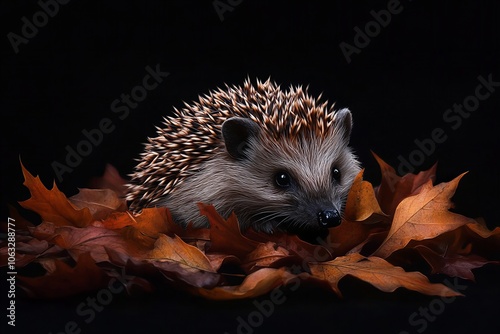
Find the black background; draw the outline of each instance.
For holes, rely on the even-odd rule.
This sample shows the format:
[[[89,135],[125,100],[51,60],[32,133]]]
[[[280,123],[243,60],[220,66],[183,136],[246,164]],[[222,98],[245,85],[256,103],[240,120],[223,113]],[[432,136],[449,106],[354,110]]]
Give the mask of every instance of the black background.
[[[212,89],[240,83],[247,77],[265,80],[269,77],[286,88],[292,85],[308,85],[311,92],[352,111],[355,125],[351,142],[366,169],[365,178],[377,185],[381,177],[370,149],[397,168],[400,156],[408,159],[418,148],[414,141],[429,139],[433,129],[442,128],[448,139],[436,145],[435,150],[416,166],[415,171],[424,170],[439,160],[437,182],[447,181],[468,170],[455,195],[456,211],[471,217],[483,216],[490,227],[498,226],[499,180],[498,161],[500,86],[454,131],[443,118],[446,110],[474,95],[480,76],[500,82],[500,1],[438,1],[401,0],[402,10],[347,62],[339,45],[343,42],[355,46],[355,26],[363,30],[366,24],[374,19],[371,12],[386,9],[388,1],[333,1],[329,2],[283,1],[233,1],[232,10],[219,15],[210,1],[72,1],[59,7],[59,11],[15,52],[7,36],[11,32],[22,36],[23,16],[33,23],[33,15],[42,9],[35,1],[2,1],[0,9],[2,70],[1,107],[1,217],[8,217],[7,205],[29,197],[22,185],[19,157],[32,173],[39,174],[47,186],[56,178],[51,165],[54,161],[64,163],[67,145],[74,148],[85,138],[81,131],[95,129],[103,118],[111,119],[115,127],[71,173],[65,173],[58,187],[69,195],[86,186],[90,178],[101,174],[106,163],[112,163],[125,177],[130,172],[147,136],[153,135],[163,116]],[[256,308],[251,301],[223,303],[208,302],[182,294],[163,294],[132,299],[119,295],[88,325],[75,314],[76,307],[85,297],[55,302],[18,300],[17,327],[44,333],[61,331],[69,320],[77,320],[84,332],[103,332],[115,329],[125,333],[139,332],[140,327],[167,333],[199,331],[236,333],[237,316],[245,317]],[[332,295],[305,288],[287,295],[287,299],[255,332],[306,330],[312,333],[376,332],[397,333],[402,330],[414,332],[421,327],[409,325],[408,316],[435,299],[400,291],[390,295],[379,293],[356,282],[351,289],[351,298],[342,301]],[[500,276],[497,268],[478,269],[478,284],[467,284],[466,297],[449,304],[435,321],[429,321],[425,332],[494,332],[500,294],[497,282]],[[141,83],[148,66],[157,66],[171,74],[122,120],[111,109],[112,102]]]

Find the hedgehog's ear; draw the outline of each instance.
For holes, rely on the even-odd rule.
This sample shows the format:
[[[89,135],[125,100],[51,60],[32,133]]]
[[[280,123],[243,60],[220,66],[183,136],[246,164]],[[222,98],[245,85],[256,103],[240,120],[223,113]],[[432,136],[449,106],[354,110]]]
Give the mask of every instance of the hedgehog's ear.
[[[250,139],[256,137],[259,132],[259,126],[253,121],[247,118],[237,117],[233,117],[226,120],[222,125],[222,134],[227,151],[232,158],[240,160],[246,158],[246,151]]]
[[[346,108],[337,111],[334,116],[334,126],[342,130],[343,139],[348,143],[349,142],[352,128],[352,116],[350,110]]]

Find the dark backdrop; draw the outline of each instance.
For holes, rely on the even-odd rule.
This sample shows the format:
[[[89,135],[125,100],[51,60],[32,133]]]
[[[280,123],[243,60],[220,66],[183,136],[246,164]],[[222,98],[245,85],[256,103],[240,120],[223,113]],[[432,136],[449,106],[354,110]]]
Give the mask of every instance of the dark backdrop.
[[[371,155],[371,149],[396,168],[423,171],[439,160],[437,182],[448,181],[464,171],[470,171],[461,182],[455,198],[456,211],[472,217],[482,216],[491,227],[500,225],[497,212],[499,202],[498,117],[500,102],[500,3],[496,1],[337,1],[323,2],[226,0],[214,1],[66,1],[42,0],[36,1],[2,1],[0,6],[2,87],[0,103],[2,112],[1,216],[8,217],[7,204],[26,199],[29,195],[22,185],[19,157],[32,173],[39,174],[48,186],[56,179],[59,188],[69,195],[86,186],[90,178],[101,174],[106,163],[111,163],[125,176],[130,172],[147,136],[153,136],[163,116],[211,89],[241,83],[246,78],[272,79],[284,87],[301,84],[340,107],[350,107],[354,117],[352,144],[366,169],[365,177],[376,184],[380,178],[377,165]],[[60,302],[19,301],[18,326],[41,332],[60,332],[72,317],[81,322],[84,332],[98,332],[118,328],[127,333],[137,332],[139,327],[160,328],[166,333],[198,330],[237,332],[238,316],[245,317],[256,308],[251,301],[228,303],[210,303],[181,294],[154,296],[134,300],[118,297],[88,325],[75,315],[75,308],[84,298]],[[368,296],[359,293],[344,301],[317,291],[295,293],[254,331],[261,332],[303,329],[313,332],[415,331],[424,327],[409,324],[408,316],[431,303],[434,299],[401,292],[389,296],[367,289]],[[452,303],[434,320],[428,320],[427,333],[441,331],[491,330],[500,295],[498,287],[499,270],[490,267],[477,271],[481,278],[477,284],[468,284],[467,297]],[[53,164],[67,165],[68,151],[79,149],[87,155],[73,161],[72,172],[54,172]],[[170,74],[160,76],[158,85],[149,91],[140,88],[148,71],[157,69]],[[132,94],[140,101],[127,107],[122,94]],[[84,147],[85,133],[93,133],[95,144]],[[108,133],[96,134],[103,121]],[[462,113],[452,112],[463,103]],[[411,166],[402,167],[402,160],[408,161]]]

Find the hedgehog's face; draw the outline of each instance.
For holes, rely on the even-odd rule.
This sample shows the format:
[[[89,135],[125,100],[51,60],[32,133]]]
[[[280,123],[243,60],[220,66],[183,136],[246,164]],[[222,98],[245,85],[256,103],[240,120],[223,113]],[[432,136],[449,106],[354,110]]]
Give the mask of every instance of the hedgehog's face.
[[[251,226],[258,230],[269,232],[278,229],[297,231],[303,229],[320,229],[340,225],[342,208],[353,180],[359,170],[359,166],[348,145],[352,122],[350,113],[346,108],[336,113],[334,125],[324,136],[307,135],[292,139],[270,140],[255,122],[248,119],[233,117],[224,123],[222,129],[226,149],[229,154],[230,167],[227,171],[232,187],[231,196],[226,201],[233,203],[233,209],[237,214],[243,228]]]

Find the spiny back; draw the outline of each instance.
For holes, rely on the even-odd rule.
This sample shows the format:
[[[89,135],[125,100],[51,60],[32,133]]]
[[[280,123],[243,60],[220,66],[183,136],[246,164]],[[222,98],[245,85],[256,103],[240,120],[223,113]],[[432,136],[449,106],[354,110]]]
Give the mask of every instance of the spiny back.
[[[223,146],[221,135],[221,127],[223,122],[230,117],[237,116],[248,118],[258,123],[269,140],[295,140],[301,137],[321,137],[326,136],[328,129],[334,121],[333,105],[328,108],[328,102],[320,102],[321,97],[313,98],[300,86],[284,91],[277,85],[269,80],[262,82],[257,80],[255,87],[248,78],[242,86],[227,86],[225,90],[219,89],[201,97],[192,104],[187,104],[180,110],[174,109],[174,116],[164,118],[163,127],[157,127],[157,137],[149,138],[141,155],[132,177],[127,198],[131,203],[130,208],[135,211],[155,205],[159,199],[169,194],[186,178],[196,172],[203,163],[211,159]]]

